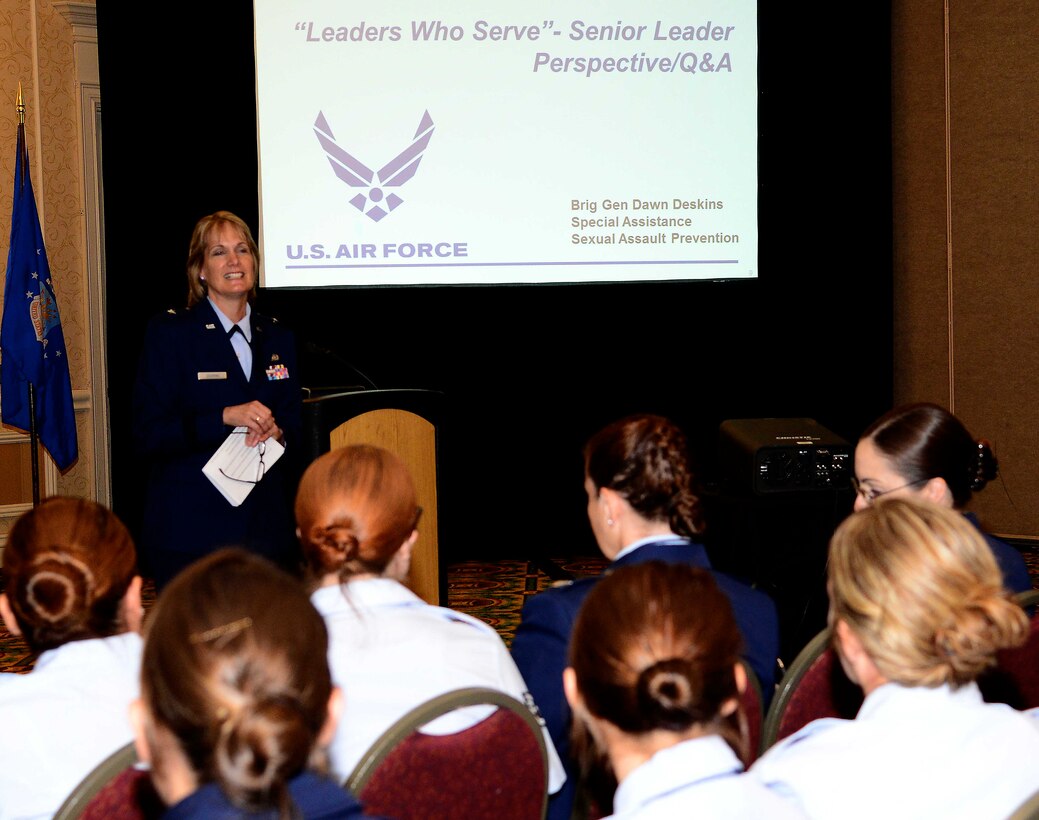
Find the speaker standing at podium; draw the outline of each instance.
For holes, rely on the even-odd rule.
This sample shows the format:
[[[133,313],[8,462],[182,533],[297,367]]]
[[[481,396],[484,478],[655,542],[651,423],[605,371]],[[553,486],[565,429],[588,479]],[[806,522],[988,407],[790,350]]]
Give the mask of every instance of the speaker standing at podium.
[[[298,378],[294,335],[251,309],[257,286],[258,249],[247,225],[236,215],[221,210],[200,220],[193,231],[187,260],[188,308],[155,316],[147,329],[134,394],[134,439],[139,453],[148,460],[149,472],[141,540],[142,555],[159,589],[187,564],[223,545],[239,545],[295,570],[299,562],[290,502],[294,489],[291,448],[300,445],[302,396]],[[245,446],[261,448],[256,474],[236,478],[254,486],[240,506],[232,506],[201,470],[234,429],[242,427]],[[286,455],[267,470],[261,454],[272,439],[286,445]]]

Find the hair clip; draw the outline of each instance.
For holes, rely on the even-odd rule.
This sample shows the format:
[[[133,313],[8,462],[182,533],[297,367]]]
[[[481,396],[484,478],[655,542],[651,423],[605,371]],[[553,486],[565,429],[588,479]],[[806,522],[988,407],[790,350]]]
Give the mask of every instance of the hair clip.
[[[190,641],[195,644],[200,643],[206,643],[235,634],[248,628],[252,625],[252,618],[247,616],[232,622],[190,635]]]

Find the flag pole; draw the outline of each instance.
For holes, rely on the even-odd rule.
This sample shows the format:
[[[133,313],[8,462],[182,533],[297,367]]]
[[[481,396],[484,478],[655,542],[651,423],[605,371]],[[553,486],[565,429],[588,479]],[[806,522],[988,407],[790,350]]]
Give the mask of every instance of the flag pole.
[[[38,433],[36,422],[35,393],[33,382],[29,381],[27,386],[28,392],[29,428],[31,459],[31,471],[33,506],[38,506],[40,501],[40,486]],[[19,129],[24,129],[25,115],[25,107],[23,99],[21,84],[19,83],[16,101],[16,107]],[[20,154],[17,161],[22,164],[25,160],[25,154]],[[25,167],[22,172],[28,173],[29,169]]]
[[[32,489],[33,507],[38,506],[40,501],[40,479],[39,468],[38,435],[36,427],[35,396],[34,385],[29,381],[28,386],[28,406],[30,417],[30,432]]]

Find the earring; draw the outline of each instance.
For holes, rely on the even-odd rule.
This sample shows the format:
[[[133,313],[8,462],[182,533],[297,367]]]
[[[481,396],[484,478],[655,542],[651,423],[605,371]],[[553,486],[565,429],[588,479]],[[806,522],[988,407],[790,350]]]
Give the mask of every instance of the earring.
[[[200,275],[200,281],[205,281],[205,277]]]
[[[606,522],[608,526],[614,526],[615,522],[611,517],[607,517]]]

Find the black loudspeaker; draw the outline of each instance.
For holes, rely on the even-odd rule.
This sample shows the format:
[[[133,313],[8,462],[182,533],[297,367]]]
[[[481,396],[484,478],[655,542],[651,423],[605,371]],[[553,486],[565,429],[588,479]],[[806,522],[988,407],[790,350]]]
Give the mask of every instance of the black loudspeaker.
[[[718,483],[704,497],[709,553],[713,567],[743,579],[769,594],[776,604],[780,620],[781,656],[788,664],[811,638],[826,625],[827,603],[825,576],[828,542],[836,526],[852,509],[853,446],[810,418],[729,419],[720,425],[718,445],[719,462]]]
[[[762,418],[758,419],[736,419],[724,421],[719,430],[719,462],[723,479],[731,486],[751,489],[758,494],[782,493],[842,489],[849,487],[852,473],[853,445],[810,418]]]

